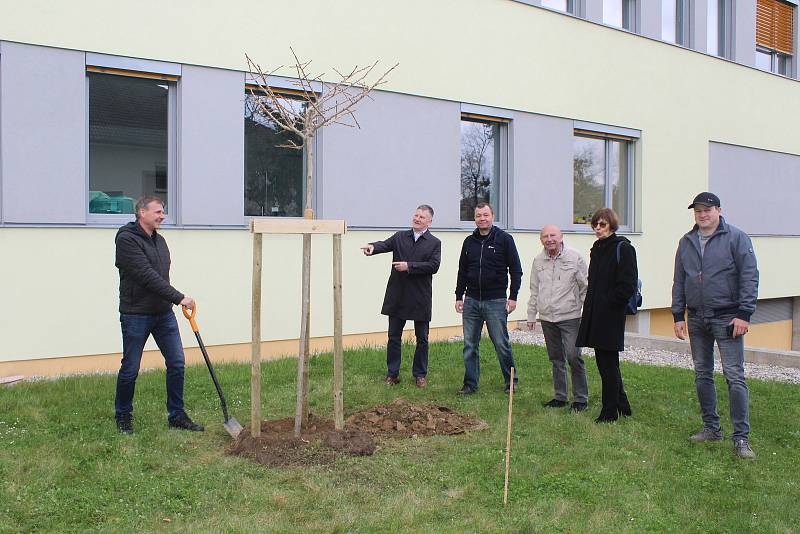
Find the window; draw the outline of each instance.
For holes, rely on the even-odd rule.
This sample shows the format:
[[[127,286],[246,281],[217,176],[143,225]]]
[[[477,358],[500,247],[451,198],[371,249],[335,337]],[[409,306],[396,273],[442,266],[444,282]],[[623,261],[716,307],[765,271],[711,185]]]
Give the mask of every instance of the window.
[[[794,28],[794,6],[779,0],[758,0],[756,16],[756,64],[758,68],[786,76],[791,76],[791,60],[793,52]]]
[[[729,59],[734,59],[733,50],[733,5],[732,0],[708,0],[708,15],[707,22],[708,26],[707,37],[707,50],[709,54],[716,55]]]
[[[575,15],[578,15],[577,10],[577,5],[578,0],[542,0],[541,5],[551,9],[568,13]]]
[[[691,47],[690,38],[690,17],[689,0],[663,0],[662,5],[662,40],[687,47]]]
[[[575,129],[573,148],[573,223],[578,224],[586,224],[597,209],[608,206],[613,208],[618,214],[621,227],[632,227],[631,206],[633,155],[633,138]]]
[[[461,178],[460,221],[474,221],[474,208],[480,202],[486,202],[492,205],[496,221],[501,220],[501,183],[506,172],[506,163],[505,159],[507,140],[507,124],[509,120],[462,113],[461,126]]]
[[[136,200],[141,196],[154,195],[161,198],[168,214],[173,203],[174,157],[175,76],[140,73],[95,67],[87,67],[89,109],[88,114],[89,185],[88,208],[90,214],[115,215],[133,214]],[[167,219],[174,223],[174,216]]]
[[[246,216],[276,216],[299,217],[303,215],[305,192],[305,150],[291,147],[302,145],[302,139],[295,134],[282,129],[260,109],[271,102],[266,95],[258,93],[257,86],[246,90],[244,115],[245,141],[244,211]],[[287,91],[279,94],[285,105],[302,114],[307,104]]]
[[[636,0],[603,0],[602,8],[603,10],[603,23],[631,31],[636,31]]]

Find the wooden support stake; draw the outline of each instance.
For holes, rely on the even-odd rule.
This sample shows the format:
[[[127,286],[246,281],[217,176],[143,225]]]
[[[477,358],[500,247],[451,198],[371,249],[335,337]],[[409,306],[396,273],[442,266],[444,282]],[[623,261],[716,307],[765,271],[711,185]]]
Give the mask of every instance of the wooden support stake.
[[[262,234],[253,234],[253,268],[252,291],[252,333],[251,356],[251,435],[259,438],[261,427],[261,293],[262,271]]]
[[[343,392],[343,355],[342,332],[342,242],[340,234],[333,234],[333,290],[334,312],[334,422],[336,431],[342,431],[344,427]]]
[[[299,345],[296,407],[294,436],[299,437],[303,426],[308,422],[308,376],[310,329],[310,288],[311,234],[303,234],[302,289],[301,326]]]
[[[514,385],[514,375],[515,369],[512,367],[510,371],[509,401],[508,408],[508,424],[506,449],[505,468],[505,476],[503,502],[504,506],[507,505],[508,499],[508,490],[509,476],[510,458],[512,423]]]

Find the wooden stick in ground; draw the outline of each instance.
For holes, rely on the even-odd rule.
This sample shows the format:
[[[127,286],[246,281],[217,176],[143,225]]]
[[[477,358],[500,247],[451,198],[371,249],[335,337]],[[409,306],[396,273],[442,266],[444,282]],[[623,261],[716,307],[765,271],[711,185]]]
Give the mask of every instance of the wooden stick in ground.
[[[515,369],[512,367],[510,371],[509,401],[508,408],[508,425],[506,451],[505,466],[505,477],[503,501],[504,505],[507,505],[508,499],[508,488],[509,478],[510,456],[511,440],[512,424],[513,402],[514,388],[514,377]]]
[[[343,357],[342,334],[342,243],[340,234],[333,234],[333,289],[334,311],[334,424],[337,431],[343,430],[344,424],[343,401]]]
[[[251,436],[260,437],[261,419],[261,293],[262,271],[262,242],[263,234],[254,232],[253,237],[252,312],[251,374]]]
[[[294,437],[300,437],[302,426],[307,423],[307,402],[308,366],[310,318],[310,278],[311,234],[303,234],[302,292],[301,321],[301,327],[299,343],[297,388]]]

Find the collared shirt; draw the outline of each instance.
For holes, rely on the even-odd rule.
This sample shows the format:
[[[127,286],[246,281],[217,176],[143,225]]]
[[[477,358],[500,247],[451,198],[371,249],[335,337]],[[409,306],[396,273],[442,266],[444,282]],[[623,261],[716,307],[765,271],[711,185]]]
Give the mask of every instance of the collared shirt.
[[[424,231],[418,233],[417,231],[412,228],[413,235],[415,243],[428,229],[427,228],[423,230]]]

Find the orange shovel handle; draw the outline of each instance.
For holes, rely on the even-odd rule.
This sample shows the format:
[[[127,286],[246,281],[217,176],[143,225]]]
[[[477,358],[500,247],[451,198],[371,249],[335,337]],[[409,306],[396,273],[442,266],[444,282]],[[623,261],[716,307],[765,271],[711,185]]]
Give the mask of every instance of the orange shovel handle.
[[[189,320],[192,330],[196,333],[200,331],[195,320],[195,316],[197,311],[197,301],[195,301],[193,309],[190,310],[187,306],[182,306],[183,315]]]

